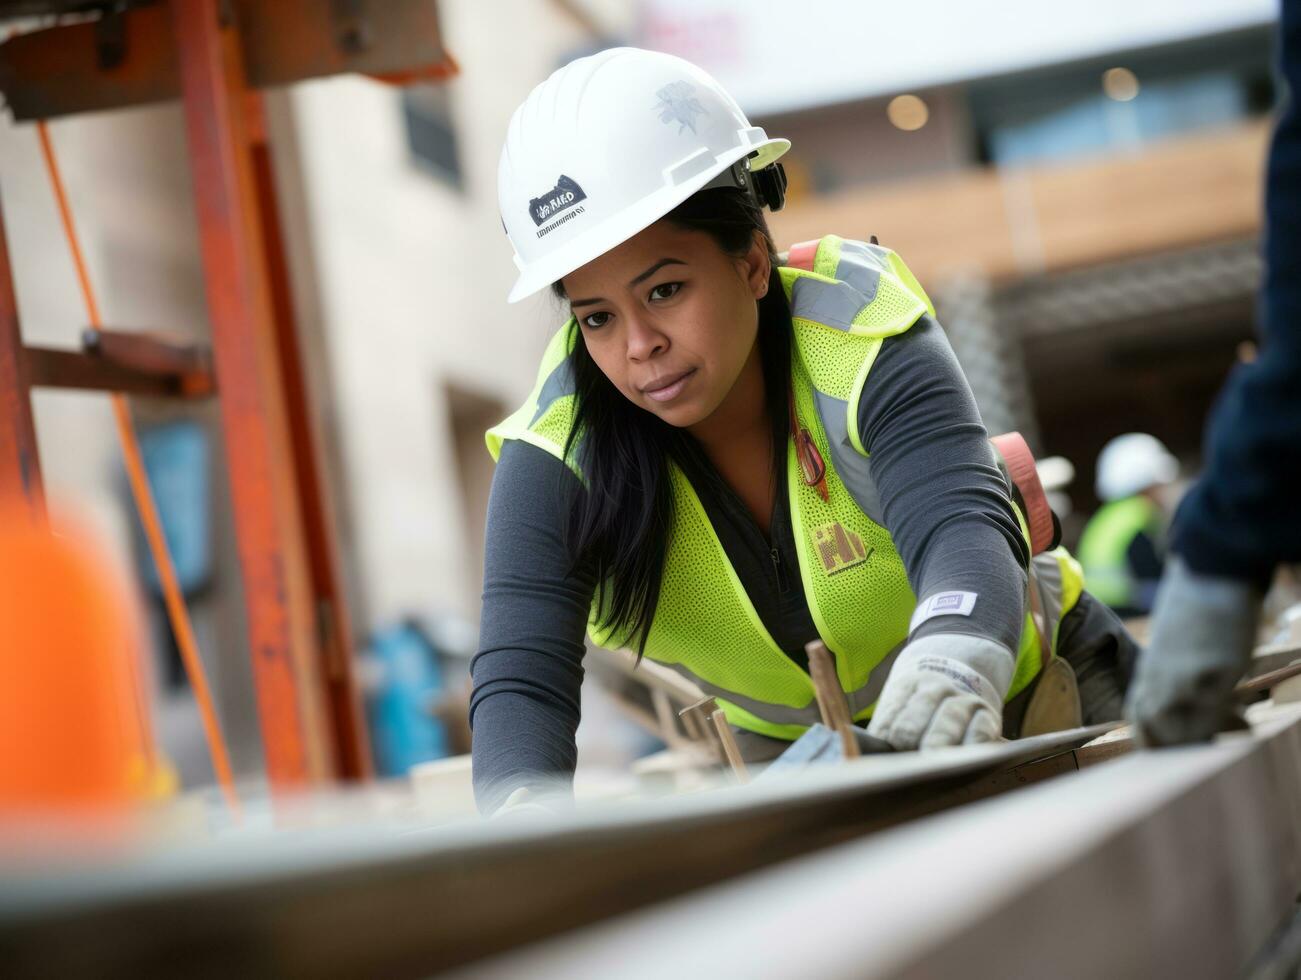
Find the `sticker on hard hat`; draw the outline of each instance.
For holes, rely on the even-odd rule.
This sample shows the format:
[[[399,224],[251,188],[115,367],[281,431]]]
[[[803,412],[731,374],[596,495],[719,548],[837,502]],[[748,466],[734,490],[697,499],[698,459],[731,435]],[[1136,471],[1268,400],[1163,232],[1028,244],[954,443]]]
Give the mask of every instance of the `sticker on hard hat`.
[[[530,200],[529,205],[530,214],[536,226],[542,226],[586,199],[586,194],[578,183],[571,178],[562,174],[554,187],[539,197]]]
[[[659,115],[662,123],[678,122],[680,135],[688,129],[695,135],[695,119],[697,115],[708,115],[708,111],[694,93],[696,88],[685,81],[676,81],[661,88],[655,93],[659,101],[653,108]]]

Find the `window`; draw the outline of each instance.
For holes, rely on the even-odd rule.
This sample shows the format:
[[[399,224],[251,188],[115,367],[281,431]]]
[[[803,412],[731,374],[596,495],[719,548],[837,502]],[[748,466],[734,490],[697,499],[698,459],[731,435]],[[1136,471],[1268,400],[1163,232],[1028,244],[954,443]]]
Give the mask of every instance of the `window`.
[[[463,184],[459,155],[448,90],[444,85],[420,85],[403,89],[402,102],[408,145],[412,158],[420,168],[460,190]]]
[[[1085,62],[975,82],[968,88],[970,112],[982,160],[999,164],[1023,164],[1072,158],[1092,153],[1103,154],[1202,129],[1225,126],[1269,111],[1273,98],[1270,70],[1270,32],[1253,30],[1153,50],[1119,53]],[[1109,86],[1107,79],[1115,74],[1123,84]]]

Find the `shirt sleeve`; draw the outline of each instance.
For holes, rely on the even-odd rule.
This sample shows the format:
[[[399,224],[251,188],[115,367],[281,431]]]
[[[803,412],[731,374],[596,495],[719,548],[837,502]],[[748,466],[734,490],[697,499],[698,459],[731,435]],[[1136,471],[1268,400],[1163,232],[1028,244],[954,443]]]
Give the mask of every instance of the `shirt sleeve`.
[[[1260,353],[1254,362],[1237,366],[1220,395],[1209,424],[1204,453],[1208,463],[1202,477],[1183,499],[1173,526],[1173,548],[1195,572],[1253,582],[1264,590],[1277,563],[1301,561],[1301,370],[1301,103],[1301,5],[1283,2],[1281,20],[1281,72],[1292,94],[1275,133],[1269,158],[1266,188],[1265,280],[1259,302]]]
[[[570,469],[540,448],[512,440],[504,446],[493,479],[487,514],[484,585],[479,649],[471,664],[473,687],[469,710],[472,731],[473,780],[478,807],[486,814],[496,809],[514,789],[524,786],[548,788],[572,778],[576,763],[575,734],[579,720],[585,629],[594,588],[594,578],[581,570],[571,573],[569,551],[562,537],[564,515],[581,485]]]
[[[997,641],[1015,653],[1023,624],[1028,549],[1010,500],[1010,491],[996,460],[971,390],[943,331],[934,319],[926,315],[905,333],[883,340],[858,406],[859,433],[870,458],[870,470],[880,497],[885,525],[898,551],[919,604],[940,593],[957,592],[974,595],[974,602],[953,603],[957,612],[933,616],[918,625],[911,637],[957,632]]]

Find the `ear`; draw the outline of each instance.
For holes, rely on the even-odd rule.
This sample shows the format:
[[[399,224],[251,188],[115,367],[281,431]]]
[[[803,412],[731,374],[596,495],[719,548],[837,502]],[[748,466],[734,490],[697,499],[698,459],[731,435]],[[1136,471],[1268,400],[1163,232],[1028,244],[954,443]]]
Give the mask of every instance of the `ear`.
[[[743,261],[748,286],[756,299],[764,296],[768,290],[771,272],[771,265],[767,242],[761,232],[757,230],[752,235],[751,246]]]

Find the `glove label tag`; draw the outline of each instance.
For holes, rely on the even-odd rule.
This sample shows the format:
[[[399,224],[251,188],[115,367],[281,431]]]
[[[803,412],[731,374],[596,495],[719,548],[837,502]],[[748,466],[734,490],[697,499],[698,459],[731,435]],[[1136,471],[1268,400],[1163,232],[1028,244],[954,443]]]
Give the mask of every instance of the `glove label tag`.
[[[978,593],[959,591],[936,593],[918,605],[911,620],[909,629],[910,633],[926,621],[939,616],[955,615],[970,616],[973,610],[978,597]]]

